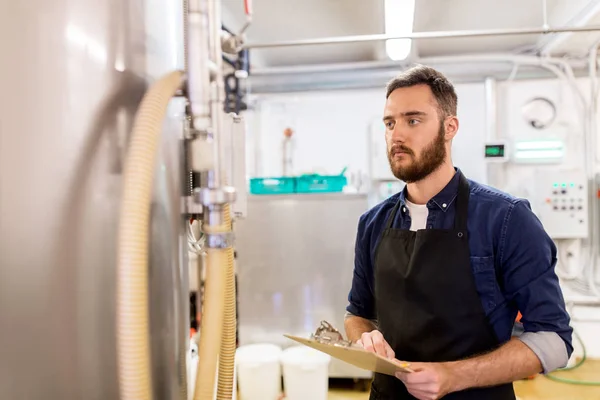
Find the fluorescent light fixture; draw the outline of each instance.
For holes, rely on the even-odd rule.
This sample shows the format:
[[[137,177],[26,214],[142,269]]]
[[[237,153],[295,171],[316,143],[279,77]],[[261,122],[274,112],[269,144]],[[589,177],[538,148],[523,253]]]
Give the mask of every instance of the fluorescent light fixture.
[[[559,162],[564,157],[564,145],[562,141],[556,140],[537,140],[535,141],[523,141],[515,143],[515,150],[514,157],[516,161],[525,162],[536,162],[540,163],[549,162]]]
[[[563,154],[563,150],[531,150],[527,151],[517,151],[514,156],[519,159],[558,159],[562,158]]]
[[[414,18],[415,0],[385,0],[385,33],[391,35],[407,35],[412,34]],[[405,60],[410,54],[412,39],[391,39],[386,41],[386,51],[389,58],[395,61]]]
[[[540,140],[538,141],[526,141],[518,142],[515,147],[518,150],[563,150],[563,145],[562,141],[554,140]]]

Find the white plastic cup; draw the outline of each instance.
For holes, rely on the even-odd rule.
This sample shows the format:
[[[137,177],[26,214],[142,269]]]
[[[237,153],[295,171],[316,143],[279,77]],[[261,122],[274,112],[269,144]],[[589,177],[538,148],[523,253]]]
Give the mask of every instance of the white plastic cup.
[[[280,359],[282,351],[280,347],[272,344],[252,344],[239,347],[236,352],[236,360],[237,378],[239,389],[240,400],[278,400],[281,394],[281,374]]]
[[[283,376],[286,400],[327,400],[328,394],[329,364],[331,360],[330,356],[326,354],[305,346],[294,346],[283,351],[281,357],[281,361],[283,368]]]

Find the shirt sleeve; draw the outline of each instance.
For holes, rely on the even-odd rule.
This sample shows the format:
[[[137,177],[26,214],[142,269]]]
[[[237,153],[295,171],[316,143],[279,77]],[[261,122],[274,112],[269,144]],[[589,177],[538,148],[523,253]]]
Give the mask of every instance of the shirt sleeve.
[[[569,359],[567,348],[561,337],[556,332],[525,332],[518,338],[532,350],[540,360],[545,374],[566,366]]]
[[[374,297],[372,289],[373,273],[370,256],[370,247],[366,230],[366,216],[362,215],[359,221],[355,245],[355,257],[352,283],[348,298],[349,303],[346,310],[349,314],[371,320],[376,320],[375,312]]]
[[[554,269],[557,261],[555,244],[545,231],[540,221],[531,210],[529,202],[525,200],[519,200],[511,206],[506,217],[501,237],[499,254],[501,269],[501,276],[504,292],[507,300],[515,303],[522,315],[521,321],[525,331],[521,340],[534,351],[544,366],[544,372],[565,366],[573,350],[572,341],[572,330],[559,281]],[[532,335],[527,332],[554,332],[562,341],[553,340],[554,335]]]

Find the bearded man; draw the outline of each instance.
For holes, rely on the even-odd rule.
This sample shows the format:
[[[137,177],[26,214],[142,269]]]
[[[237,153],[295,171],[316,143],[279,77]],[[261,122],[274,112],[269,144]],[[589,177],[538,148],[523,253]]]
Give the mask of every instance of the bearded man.
[[[503,400],[515,398],[512,382],[539,373],[547,373],[565,366],[573,350],[570,320],[555,270],[557,248],[531,210],[529,202],[468,179],[453,164],[451,156],[452,140],[458,134],[457,97],[453,84],[436,69],[419,65],[404,72],[388,84],[383,118],[390,167],[395,177],[407,184],[402,191],[372,208],[360,218],[355,249],[355,263],[345,322],[347,337],[370,352],[411,363],[413,373],[398,373],[394,376],[376,374],[371,389],[371,400],[420,399]],[[516,338],[511,333],[518,311],[522,314],[524,333]]]

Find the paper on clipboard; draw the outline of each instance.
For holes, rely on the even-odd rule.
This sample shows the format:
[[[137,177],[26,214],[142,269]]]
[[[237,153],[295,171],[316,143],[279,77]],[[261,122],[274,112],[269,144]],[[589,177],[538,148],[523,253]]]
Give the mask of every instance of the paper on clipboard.
[[[317,330],[317,334],[313,335],[309,339],[291,335],[284,335],[285,337],[312,348],[330,355],[335,358],[360,368],[374,372],[394,376],[396,372],[413,372],[409,363],[388,359],[371,352],[366,351],[361,347],[342,340],[336,340],[331,338],[331,334],[342,336],[332,326],[323,320],[321,327]],[[324,329],[329,329],[324,336],[319,335]]]

